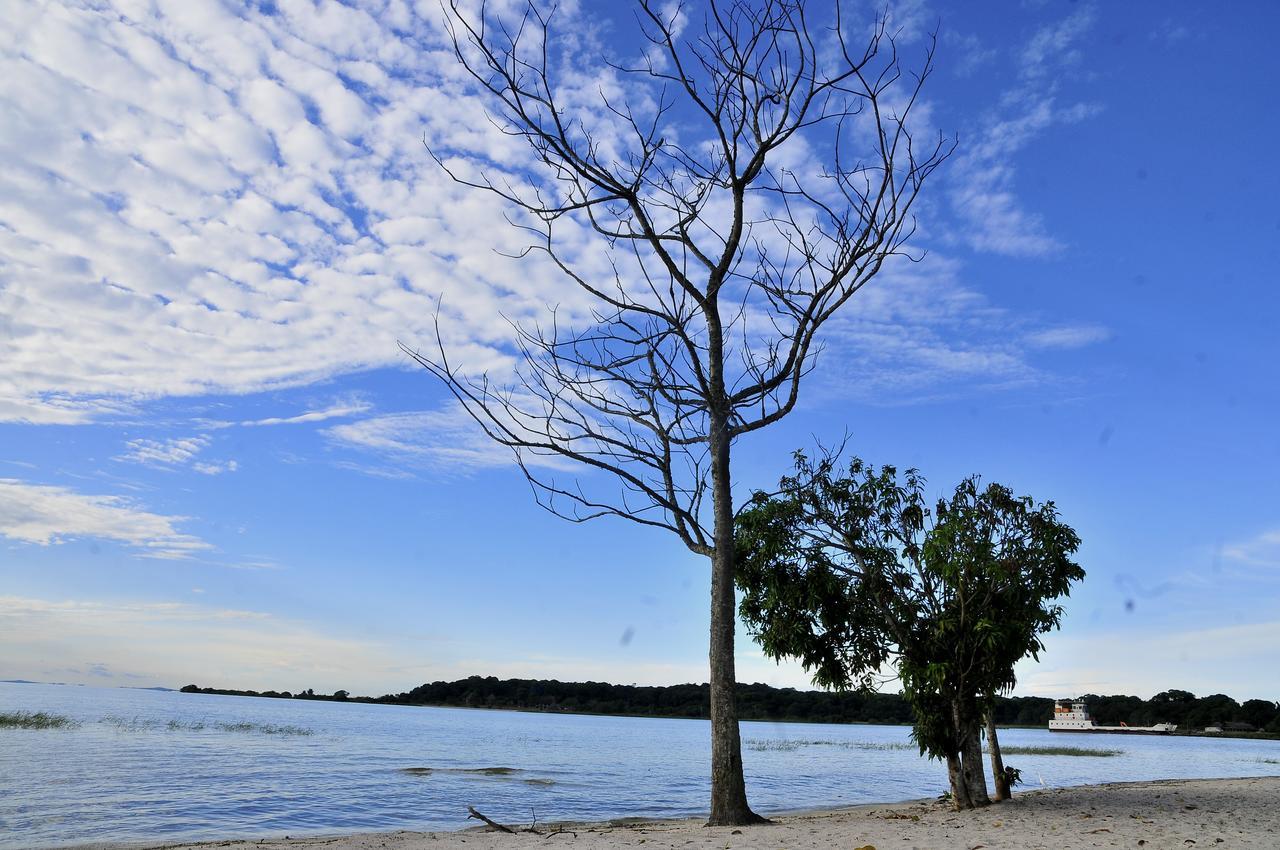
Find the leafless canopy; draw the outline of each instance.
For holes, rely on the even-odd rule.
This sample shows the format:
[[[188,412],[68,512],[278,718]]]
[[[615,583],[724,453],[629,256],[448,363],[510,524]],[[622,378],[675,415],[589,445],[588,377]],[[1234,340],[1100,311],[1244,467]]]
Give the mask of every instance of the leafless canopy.
[[[538,166],[518,180],[459,167],[446,150],[430,150],[455,181],[501,195],[512,207],[514,224],[531,234],[528,252],[544,252],[593,305],[589,319],[514,324],[520,365],[514,378],[500,384],[464,371],[438,339],[430,351],[405,351],[442,380],[490,438],[513,449],[541,504],[574,522],[609,514],[672,530],[692,551],[710,555],[716,543],[703,506],[716,445],[778,421],[795,407],[800,384],[819,352],[818,329],[902,248],[915,227],[911,210],[923,183],[950,153],[954,143],[932,132],[923,144],[912,133],[912,112],[932,67],[933,41],[926,46],[918,73],[903,71],[894,37],[883,19],[854,39],[854,25],[839,14],[817,27],[800,0],[709,0],[698,14],[649,0],[636,0],[636,14],[648,45],[639,58],[589,70],[565,65],[550,34],[557,15],[530,2],[517,20],[448,0],[443,8],[457,58],[495,105],[491,118],[502,131],[527,143]],[[564,242],[565,228],[595,232],[600,252],[588,256]],[[545,455],[613,474],[557,478]],[[597,78],[595,111],[580,107],[583,75]],[[564,77],[576,78],[574,102],[568,106]]]

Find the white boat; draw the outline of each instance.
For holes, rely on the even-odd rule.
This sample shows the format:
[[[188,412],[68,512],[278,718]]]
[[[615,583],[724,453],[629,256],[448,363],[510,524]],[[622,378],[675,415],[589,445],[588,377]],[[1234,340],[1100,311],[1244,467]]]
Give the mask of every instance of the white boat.
[[[1117,726],[1099,726],[1089,715],[1085,701],[1076,699],[1074,700],[1058,700],[1055,704],[1054,715],[1049,722],[1049,731],[1074,732],[1096,732],[1142,734],[1169,734],[1177,730],[1177,725],[1170,723],[1160,723],[1146,727],[1131,726],[1124,724]]]

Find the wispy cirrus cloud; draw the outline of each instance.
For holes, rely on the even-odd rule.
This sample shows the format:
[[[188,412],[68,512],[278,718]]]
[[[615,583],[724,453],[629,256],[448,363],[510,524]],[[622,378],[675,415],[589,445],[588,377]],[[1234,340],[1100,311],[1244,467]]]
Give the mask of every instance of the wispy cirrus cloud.
[[[192,464],[192,469],[200,474],[209,475],[218,475],[229,472],[235,472],[239,467],[238,461],[233,459],[220,462],[208,462],[198,461]]]
[[[359,415],[372,410],[372,404],[365,401],[350,401],[332,405],[321,409],[307,411],[303,413],[285,417],[270,417],[261,419],[240,421],[239,425],[249,427],[302,424],[319,422],[337,418],[344,418]]]
[[[1039,29],[1020,52],[1020,72],[1023,77],[1033,78],[1045,76],[1060,68],[1076,65],[1083,59],[1078,43],[1089,32],[1096,20],[1096,9],[1086,2],[1069,15]]]
[[[511,466],[513,457],[512,451],[488,439],[462,407],[453,401],[440,409],[387,414],[327,428],[324,433],[330,440],[339,445],[364,451],[413,467],[441,470],[464,471]],[[354,465],[354,471],[369,472],[360,465]]]
[[[1097,13],[1087,4],[1070,15],[1038,30],[1021,50],[1017,60],[1017,84],[1003,92],[997,105],[978,128],[973,141],[963,146],[953,165],[951,204],[963,224],[963,240],[976,250],[1012,256],[1037,257],[1053,256],[1063,249],[1063,243],[1049,232],[1039,214],[1027,208],[1017,194],[1014,157],[1034,139],[1052,127],[1078,123],[1102,111],[1098,103],[1080,102],[1063,104],[1057,77],[1082,62],[1080,43],[1095,23]]]
[[[117,541],[138,550],[144,556],[163,559],[185,559],[213,548],[210,544],[178,529],[186,517],[160,515],[146,510],[131,499],[117,496],[83,494],[62,486],[34,484],[14,479],[0,479],[0,535],[22,542],[46,546],[77,538],[90,538]]]
[[[1221,553],[1223,558],[1246,565],[1270,568],[1280,568],[1280,528],[1275,528],[1260,533],[1251,538],[1222,546]]]
[[[944,43],[957,51],[954,70],[956,74],[962,77],[971,76],[981,67],[994,60],[1000,54],[996,48],[985,46],[975,34],[962,34],[947,28],[942,35]]]
[[[905,404],[951,396],[1040,385],[1060,379],[1036,363],[1038,353],[1045,350],[1082,348],[1109,339],[1109,331],[1098,325],[1048,326],[1042,317],[1018,314],[992,303],[980,290],[967,283],[965,265],[952,257],[934,251],[917,263],[901,261],[887,264],[880,277],[829,322],[811,386],[819,397],[832,396],[879,404]]]
[[[171,466],[186,464],[192,460],[209,445],[210,439],[206,434],[191,437],[156,440],[142,438],[126,441],[126,450],[123,454],[116,456],[116,460],[152,465]]]
[[[112,459],[118,461],[136,463],[156,468],[173,470],[186,467],[205,475],[217,475],[238,470],[237,460],[212,461],[199,459],[199,455],[211,444],[211,437],[203,434],[189,437],[160,439],[137,438],[126,442],[126,451]]]
[[[1027,344],[1033,348],[1044,349],[1072,349],[1084,347],[1111,339],[1111,333],[1107,328],[1096,325],[1052,327],[1028,333],[1025,338]]]

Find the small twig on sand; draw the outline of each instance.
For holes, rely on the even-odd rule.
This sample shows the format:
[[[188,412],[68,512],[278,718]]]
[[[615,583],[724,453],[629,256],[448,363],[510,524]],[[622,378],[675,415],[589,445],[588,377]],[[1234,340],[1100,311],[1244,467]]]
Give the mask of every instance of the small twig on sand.
[[[540,833],[544,839],[560,834],[569,834],[576,838],[578,833],[569,829],[558,828],[550,832],[543,834]]]
[[[510,834],[516,834],[516,831],[508,827],[493,820],[481,813],[473,807],[469,805],[468,810],[469,812],[468,819],[474,818],[482,821],[489,826],[500,831]]]

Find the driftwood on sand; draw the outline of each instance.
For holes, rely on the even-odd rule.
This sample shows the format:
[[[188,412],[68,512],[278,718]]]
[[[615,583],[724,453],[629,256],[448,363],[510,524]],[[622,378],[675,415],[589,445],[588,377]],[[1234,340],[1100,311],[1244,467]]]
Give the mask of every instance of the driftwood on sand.
[[[476,819],[482,821],[494,830],[509,834],[530,833],[546,838],[556,835],[567,834],[577,837],[577,833],[571,830],[560,828],[545,831],[537,829],[537,820],[535,812],[533,822],[529,827],[518,830],[495,821],[479,811],[473,806],[468,806],[468,819]]]

